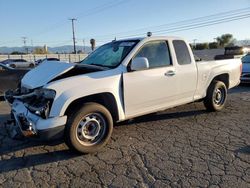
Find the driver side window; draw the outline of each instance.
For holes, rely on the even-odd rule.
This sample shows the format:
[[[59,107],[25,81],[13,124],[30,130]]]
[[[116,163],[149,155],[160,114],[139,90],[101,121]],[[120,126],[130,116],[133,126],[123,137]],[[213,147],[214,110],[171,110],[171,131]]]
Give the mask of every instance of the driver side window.
[[[146,43],[139,51],[135,57],[144,57],[148,59],[149,64],[149,68],[153,68],[160,67],[168,66],[172,64],[171,61],[168,45],[166,41],[154,41],[152,42]]]

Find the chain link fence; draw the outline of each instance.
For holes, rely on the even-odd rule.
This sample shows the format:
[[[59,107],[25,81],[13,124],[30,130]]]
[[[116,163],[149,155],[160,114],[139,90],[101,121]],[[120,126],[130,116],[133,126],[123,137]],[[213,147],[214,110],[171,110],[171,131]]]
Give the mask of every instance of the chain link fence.
[[[47,58],[57,58],[61,60],[59,61],[74,62],[78,62],[82,60],[87,57],[87,54],[43,54],[45,55],[37,54],[28,54],[26,55],[0,55],[0,61],[2,61],[8,59],[24,59],[30,62],[35,62],[37,60]]]

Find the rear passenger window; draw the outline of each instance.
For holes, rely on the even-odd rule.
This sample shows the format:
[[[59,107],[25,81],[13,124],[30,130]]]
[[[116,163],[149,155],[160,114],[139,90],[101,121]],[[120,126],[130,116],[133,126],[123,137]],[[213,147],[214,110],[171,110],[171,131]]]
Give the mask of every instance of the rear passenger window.
[[[166,41],[153,41],[155,42],[150,42],[144,45],[139,51],[135,57],[144,57],[148,59],[149,64],[149,68],[151,68],[167,66],[171,65],[171,60],[168,46]]]
[[[174,39],[173,44],[175,51],[178,63],[180,65],[190,64],[191,63],[191,59],[189,51],[187,46],[185,42],[181,40],[175,40]]]

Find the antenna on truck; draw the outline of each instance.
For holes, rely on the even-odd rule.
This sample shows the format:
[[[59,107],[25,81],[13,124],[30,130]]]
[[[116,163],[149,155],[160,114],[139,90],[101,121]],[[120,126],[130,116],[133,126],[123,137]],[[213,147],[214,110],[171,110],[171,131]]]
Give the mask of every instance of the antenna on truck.
[[[147,32],[147,37],[151,37],[152,36],[152,32]]]
[[[117,40],[115,36],[114,40],[111,41],[114,42]]]

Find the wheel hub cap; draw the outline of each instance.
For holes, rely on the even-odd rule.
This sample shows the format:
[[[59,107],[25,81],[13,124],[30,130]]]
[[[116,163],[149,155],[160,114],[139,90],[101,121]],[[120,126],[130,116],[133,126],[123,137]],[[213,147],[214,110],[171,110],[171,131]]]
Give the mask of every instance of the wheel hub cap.
[[[221,103],[222,102],[224,97],[222,91],[220,89],[216,89],[214,95],[214,101],[216,105],[217,103],[217,105]]]
[[[80,139],[83,138],[87,139],[88,140],[94,140],[99,134],[101,127],[100,123],[95,117],[91,117],[87,116],[86,118],[81,121],[78,127],[78,135]]]

